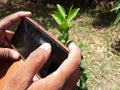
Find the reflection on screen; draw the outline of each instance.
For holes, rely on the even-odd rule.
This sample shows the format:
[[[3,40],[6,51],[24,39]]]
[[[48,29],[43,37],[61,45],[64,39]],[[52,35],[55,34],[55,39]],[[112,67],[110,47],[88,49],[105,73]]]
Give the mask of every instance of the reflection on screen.
[[[42,44],[46,42],[50,43],[52,46],[52,50],[50,58],[48,60],[42,68],[38,73],[39,76],[40,74],[40,77],[44,77],[48,75],[57,69],[63,61],[67,58],[68,54],[68,51],[63,48],[50,37],[46,35],[43,31],[39,30],[39,28],[35,26],[33,26],[33,24],[26,19],[23,19],[18,28],[14,37],[13,38],[12,43],[13,45],[18,51],[22,56],[23,57],[26,59],[32,51],[33,51],[37,48]]]

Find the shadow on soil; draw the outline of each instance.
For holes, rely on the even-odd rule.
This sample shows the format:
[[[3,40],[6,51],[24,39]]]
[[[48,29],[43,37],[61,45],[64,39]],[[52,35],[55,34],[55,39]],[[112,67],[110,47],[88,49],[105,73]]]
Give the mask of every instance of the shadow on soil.
[[[16,12],[19,11],[31,11],[32,13],[32,18],[36,19],[34,20],[36,21],[46,28],[50,27],[51,23],[54,22],[50,15],[52,12],[52,10],[48,8],[44,5],[40,3],[35,3],[27,2],[25,3],[24,1],[19,3],[13,3],[15,4],[11,3],[7,3],[4,5],[0,5],[1,9],[0,7],[0,18],[2,18],[6,16]]]
[[[96,13],[96,15],[92,24],[94,26],[92,27],[98,28],[98,29],[102,27],[102,28],[111,26],[115,18],[115,14],[114,13],[107,10],[103,11],[105,10],[98,10],[91,13],[92,14]],[[94,15],[93,14],[93,16],[94,16]]]
[[[34,14],[31,16],[42,25],[47,28],[49,28],[49,27],[53,22],[54,24],[54,22],[50,15],[52,13],[53,9],[51,9],[47,8],[45,4],[39,3],[32,3],[28,1],[29,2],[22,1],[20,2],[15,2],[7,3],[0,8],[0,18],[2,18],[12,13],[19,11],[30,11]],[[88,10],[88,14],[92,14],[90,15],[95,17],[92,18],[95,18],[92,24],[93,26],[94,27],[100,29],[98,28],[104,27],[102,28],[110,26],[113,22],[115,17],[114,13],[111,12],[106,10],[93,10],[89,12]],[[79,14],[80,16],[80,13],[85,13],[83,12],[87,10],[82,11],[84,10],[80,11]],[[40,23],[39,21],[40,21],[39,19],[40,17],[43,18]],[[76,17],[79,18],[81,17]]]

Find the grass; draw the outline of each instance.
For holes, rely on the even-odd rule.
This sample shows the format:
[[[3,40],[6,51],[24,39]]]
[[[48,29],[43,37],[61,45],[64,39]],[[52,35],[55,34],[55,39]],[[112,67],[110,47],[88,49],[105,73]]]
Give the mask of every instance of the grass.
[[[70,31],[70,39],[73,39],[73,42],[77,44],[77,45],[81,47],[81,49],[84,59],[82,62],[82,66],[84,66],[85,70],[85,72],[89,73],[90,76],[87,81],[88,90],[120,90],[120,54],[118,54],[119,52],[115,53],[117,52],[112,48],[111,47],[111,43],[114,42],[114,33],[120,35],[120,24],[119,24],[115,26],[111,26],[111,22],[112,23],[114,18],[112,18],[114,15],[107,11],[103,10],[96,9],[94,10],[85,11],[84,13],[80,13],[72,23],[73,23],[73,25]],[[1,6],[4,7],[0,9],[0,18],[1,18],[11,13],[15,12],[19,10],[30,10],[33,14],[33,18],[43,26],[48,29],[51,33],[57,37],[60,35],[60,34],[55,27],[56,27],[56,25],[52,18],[49,14],[52,13],[52,10],[51,10],[46,7],[39,4],[34,5],[34,4],[27,3],[25,4],[21,3],[17,9],[14,4],[13,7],[9,8],[5,7],[7,6]]]
[[[84,49],[82,51],[84,58],[84,59],[83,63],[82,63],[86,70],[86,72],[90,74],[90,76],[87,82],[88,86],[88,89],[97,90],[112,90],[110,89],[115,90],[118,88],[120,89],[120,79],[119,77],[120,71],[119,66],[120,68],[120,57],[116,55],[111,52],[111,48],[109,44],[111,37],[110,33],[115,30],[111,30],[112,26],[104,27],[102,27],[98,25],[97,28],[93,26],[94,21],[96,20],[97,16],[92,17],[92,15],[89,15],[89,11],[87,14],[82,14],[80,18],[75,20],[74,23],[75,23],[71,29],[71,35],[74,40],[76,43],[81,42],[85,45]],[[100,12],[99,14],[101,14]],[[119,82],[117,82],[118,80]],[[97,14],[97,11],[96,12]]]

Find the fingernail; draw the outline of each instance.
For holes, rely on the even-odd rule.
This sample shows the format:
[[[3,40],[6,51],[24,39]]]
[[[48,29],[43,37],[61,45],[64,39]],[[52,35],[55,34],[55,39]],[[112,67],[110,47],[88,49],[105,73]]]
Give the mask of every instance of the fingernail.
[[[21,11],[19,12],[26,13],[32,13],[29,11]]]
[[[71,50],[77,48],[75,47],[79,48],[73,43],[72,42],[69,46],[70,51]]]
[[[27,13],[32,14],[30,11],[26,11]]]
[[[13,51],[13,56],[12,54],[13,58],[14,59],[19,59],[20,57],[19,53],[17,51]]]
[[[74,42],[70,43],[70,47],[72,47],[77,46],[73,43]]]
[[[47,51],[50,50],[51,50],[51,45],[48,43],[44,43],[39,47]]]

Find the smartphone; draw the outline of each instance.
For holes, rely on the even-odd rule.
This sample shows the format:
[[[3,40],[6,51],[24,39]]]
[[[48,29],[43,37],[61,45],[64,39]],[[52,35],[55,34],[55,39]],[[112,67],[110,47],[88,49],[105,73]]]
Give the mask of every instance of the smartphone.
[[[52,48],[51,54],[48,60],[44,65],[39,71],[37,74],[41,77],[39,78],[43,78],[55,71],[68,56],[69,51],[68,48],[67,48],[61,43],[51,34],[45,29],[40,25],[37,23],[32,19],[28,17],[24,17],[21,21],[17,29],[18,30],[16,30],[11,42],[13,48],[15,49],[20,53],[21,57],[25,60],[30,54],[30,53],[36,49],[42,44],[46,42],[51,44]]]

